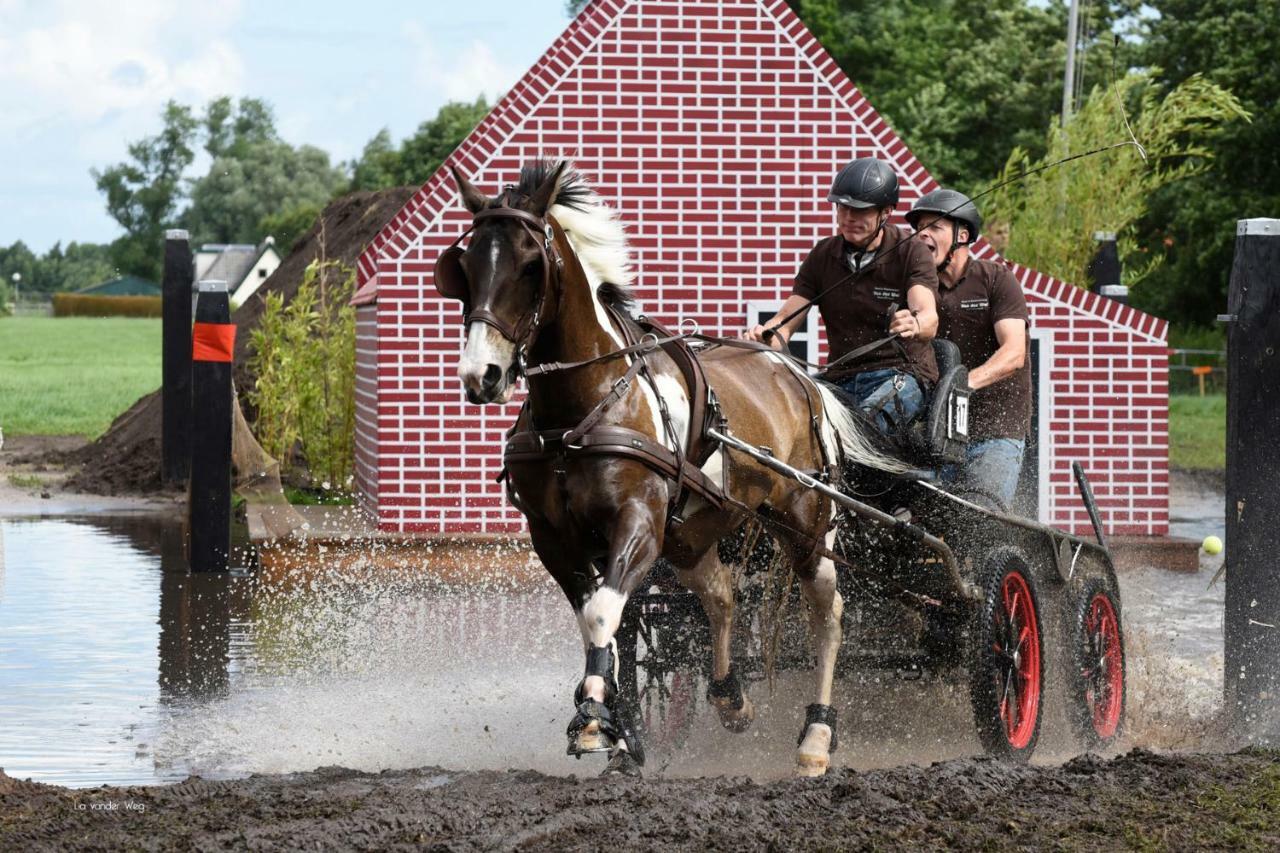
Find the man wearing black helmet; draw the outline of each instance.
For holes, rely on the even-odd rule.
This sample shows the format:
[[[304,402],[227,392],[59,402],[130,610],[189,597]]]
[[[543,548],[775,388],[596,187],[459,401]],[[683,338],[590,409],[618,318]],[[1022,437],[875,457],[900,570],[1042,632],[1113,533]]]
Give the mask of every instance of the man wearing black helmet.
[[[1030,425],[1031,403],[1030,370],[1027,355],[1028,310],[1023,292],[1008,268],[996,262],[971,258],[969,248],[981,229],[981,216],[972,201],[956,190],[938,189],[920,198],[906,217],[918,233],[916,239],[930,249],[937,267],[939,282],[939,335],[956,343],[969,373],[969,384],[974,390],[969,415],[970,439],[965,462],[958,471],[952,465],[942,471],[944,478],[995,499],[1007,509],[1014,497]]]
[[[767,341],[780,350],[804,320],[809,305],[816,301],[826,329],[831,364],[853,353],[824,376],[851,394],[885,434],[894,434],[922,412],[928,389],[939,377],[930,341],[937,329],[935,265],[927,249],[887,222],[898,201],[898,178],[889,164],[875,158],[859,158],[846,165],[837,176],[827,199],[835,204],[837,234],[817,243],[800,266],[792,292],[775,318],[744,333],[749,340],[764,341],[769,330],[777,331]],[[801,312],[784,324],[779,322],[795,311]]]

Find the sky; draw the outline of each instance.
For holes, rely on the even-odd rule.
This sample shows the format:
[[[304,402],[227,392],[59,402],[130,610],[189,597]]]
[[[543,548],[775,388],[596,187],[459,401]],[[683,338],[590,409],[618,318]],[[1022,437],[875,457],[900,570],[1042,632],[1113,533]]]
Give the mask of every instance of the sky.
[[[189,5],[171,0],[0,0],[0,246],[20,239],[40,254],[57,242],[109,242],[123,232],[108,215],[89,171],[127,159],[127,144],[159,131],[161,107],[169,98],[200,107],[221,94],[259,97],[273,105],[281,137],[293,144],[313,144],[329,152],[333,161],[352,160],[379,129],[386,126],[398,143],[448,100],[472,100],[483,92],[492,102],[514,84],[568,24],[564,0],[358,0],[210,0]]]

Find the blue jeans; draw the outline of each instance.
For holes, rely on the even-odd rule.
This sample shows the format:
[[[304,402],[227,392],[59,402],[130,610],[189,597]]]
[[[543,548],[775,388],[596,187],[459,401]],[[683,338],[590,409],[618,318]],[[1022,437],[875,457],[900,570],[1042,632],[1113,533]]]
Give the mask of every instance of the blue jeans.
[[[943,482],[956,484],[979,491],[999,500],[1006,509],[1011,506],[1018,483],[1025,447],[1024,440],[1005,438],[996,438],[971,442],[966,449],[966,462],[962,465],[945,465],[938,472]]]
[[[843,382],[840,387],[854,397],[863,413],[872,417],[879,430],[888,437],[899,434],[907,424],[923,411],[925,404],[925,395],[918,380],[912,375],[892,369],[882,369],[858,373]]]

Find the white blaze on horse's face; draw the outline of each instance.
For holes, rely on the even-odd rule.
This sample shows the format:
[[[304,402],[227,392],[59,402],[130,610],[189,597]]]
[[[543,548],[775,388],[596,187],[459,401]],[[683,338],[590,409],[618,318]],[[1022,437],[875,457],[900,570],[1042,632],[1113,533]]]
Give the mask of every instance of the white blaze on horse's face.
[[[458,370],[458,374],[465,387],[468,400],[476,404],[494,403],[504,404],[509,401],[515,390],[514,382],[509,381],[515,358],[515,346],[493,327],[484,322],[474,321],[468,325],[466,342]]]

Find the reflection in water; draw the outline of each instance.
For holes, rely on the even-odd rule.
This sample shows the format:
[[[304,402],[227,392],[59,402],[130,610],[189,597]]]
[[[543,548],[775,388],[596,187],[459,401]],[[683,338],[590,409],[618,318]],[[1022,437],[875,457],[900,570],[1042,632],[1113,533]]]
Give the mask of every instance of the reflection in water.
[[[194,773],[212,777],[306,769],[333,762],[368,769],[440,763],[455,766],[534,766],[559,772],[571,769],[560,750],[574,671],[581,666],[576,627],[560,596],[549,591],[514,595],[445,593],[410,579],[387,581],[371,575],[330,577],[320,570],[301,584],[289,578],[275,585],[244,570],[228,576],[186,573],[180,525],[165,519],[91,517],[0,521],[7,584],[0,606],[0,766],[14,777],[76,785],[167,782]]]

